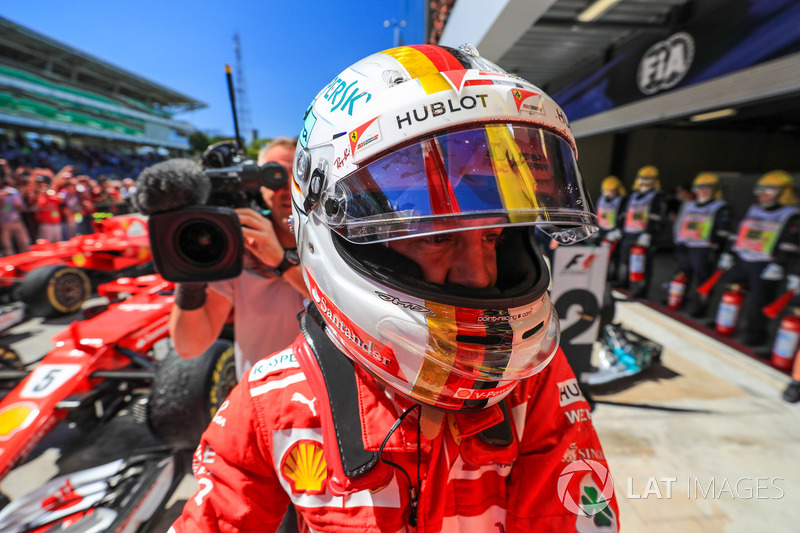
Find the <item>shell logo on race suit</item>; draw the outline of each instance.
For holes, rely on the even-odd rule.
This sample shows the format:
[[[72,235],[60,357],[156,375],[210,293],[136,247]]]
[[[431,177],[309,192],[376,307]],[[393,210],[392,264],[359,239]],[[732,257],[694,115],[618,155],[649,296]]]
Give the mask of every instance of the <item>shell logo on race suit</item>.
[[[322,445],[319,441],[303,439],[296,442],[286,453],[281,462],[280,472],[289,484],[293,493],[324,494],[326,490],[327,465]]]

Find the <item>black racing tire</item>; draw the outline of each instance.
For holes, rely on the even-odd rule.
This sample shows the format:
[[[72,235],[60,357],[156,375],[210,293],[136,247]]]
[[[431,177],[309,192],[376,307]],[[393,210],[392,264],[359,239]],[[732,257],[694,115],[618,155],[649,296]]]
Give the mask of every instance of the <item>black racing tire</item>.
[[[217,340],[200,356],[190,359],[181,359],[173,348],[160,364],[151,389],[148,401],[148,423],[153,434],[168,444],[176,447],[192,449],[197,446],[202,434],[236,382],[235,358],[233,345],[229,341]]]
[[[40,317],[48,317],[71,314],[78,311],[86,300],[90,297],[92,290],[91,282],[86,272],[80,269],[64,265],[52,265],[35,269],[25,277],[19,289],[19,298],[26,304],[29,315]]]

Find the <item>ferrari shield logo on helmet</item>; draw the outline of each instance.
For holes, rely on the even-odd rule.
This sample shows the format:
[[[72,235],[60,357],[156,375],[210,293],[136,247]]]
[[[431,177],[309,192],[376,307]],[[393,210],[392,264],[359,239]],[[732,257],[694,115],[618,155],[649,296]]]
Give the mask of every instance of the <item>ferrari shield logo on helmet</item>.
[[[529,90],[519,89],[513,89],[511,92],[517,111],[521,113],[525,112],[529,114],[543,114],[544,112],[541,102],[541,94]],[[530,102],[523,103],[534,97],[540,97]]]
[[[356,155],[359,150],[372,143],[381,140],[380,130],[376,121],[380,117],[375,117],[357,128],[350,133],[350,150],[351,154]]]

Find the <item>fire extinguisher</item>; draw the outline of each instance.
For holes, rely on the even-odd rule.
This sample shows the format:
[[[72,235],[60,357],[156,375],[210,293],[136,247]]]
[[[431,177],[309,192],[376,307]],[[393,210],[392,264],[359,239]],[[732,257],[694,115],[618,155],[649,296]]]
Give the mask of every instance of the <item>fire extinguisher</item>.
[[[669,287],[667,304],[669,309],[674,310],[680,309],[684,296],[686,288],[688,282],[688,278],[685,273],[680,272],[671,280]]]
[[[737,325],[742,306],[743,296],[740,285],[733,285],[723,294],[719,304],[715,320],[715,327],[716,331],[723,335],[728,336],[733,335]]]
[[[631,249],[629,259],[629,282],[640,282],[644,281],[645,275],[645,269],[646,249],[640,245],[634,245]]]
[[[793,312],[783,318],[780,323],[773,346],[771,356],[771,361],[774,366],[782,370],[787,370],[791,369],[797,352],[800,341],[800,309],[794,307]]]

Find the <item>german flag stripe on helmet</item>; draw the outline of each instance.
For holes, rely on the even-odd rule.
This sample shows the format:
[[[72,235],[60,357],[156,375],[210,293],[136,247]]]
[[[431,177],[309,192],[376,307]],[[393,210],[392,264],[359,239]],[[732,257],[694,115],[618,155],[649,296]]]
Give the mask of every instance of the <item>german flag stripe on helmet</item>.
[[[456,369],[459,361],[469,361],[470,367],[463,370],[474,374],[477,367],[484,366],[490,366],[494,371],[499,366],[506,366],[510,360],[514,333],[512,328],[507,320],[493,321],[487,319],[481,332],[474,329],[465,332],[461,327],[460,333],[456,338],[460,350],[470,344],[469,353],[457,358]],[[480,323],[479,317],[508,317],[508,310],[478,310],[457,308],[457,318],[459,324],[463,323],[472,324]],[[499,385],[497,381],[482,380],[477,382],[473,380],[466,381],[463,377],[448,384],[455,393],[459,388],[484,389],[494,389]],[[464,407],[471,409],[479,409],[485,407],[490,397],[481,398],[474,397],[464,402]],[[483,350],[484,358],[480,361],[475,358],[481,352],[479,347],[482,343],[485,346],[492,346],[491,352],[495,353],[493,360],[487,361],[485,356],[487,350]],[[507,353],[501,359],[497,359],[497,352],[502,353],[502,347],[506,347]]]
[[[450,306],[426,300],[425,306],[436,314],[427,317],[429,334],[426,357],[416,377],[412,390],[412,397],[430,404],[439,405],[438,399],[443,393],[447,400],[447,405],[441,405],[452,410],[452,403],[461,398],[464,406],[472,409],[484,407],[495,393],[491,393],[484,398],[478,397],[472,391],[484,389],[495,389],[499,383],[495,381],[476,381],[471,378],[466,378],[449,369],[459,369],[459,361],[469,361],[469,367],[461,364],[461,369],[465,372],[474,373],[474,368],[480,366],[485,360],[474,360],[481,351],[480,346],[485,342],[508,344],[508,355],[504,361],[492,361],[492,367],[507,364],[510,357],[513,338],[513,329],[507,321],[490,321],[480,330],[461,328],[458,324],[474,324],[479,322],[478,316],[508,316],[508,311],[475,310]]]
[[[450,375],[450,371],[455,361],[456,353],[452,348],[456,343],[457,330],[456,319],[456,311],[453,306],[445,305],[431,301],[426,301],[425,306],[435,314],[427,316],[429,334],[426,351],[426,356],[414,382],[411,395],[427,403],[435,404]]]
[[[454,369],[472,374],[474,368],[483,364],[483,358],[477,360],[478,355],[482,351],[480,347],[486,342],[487,336],[485,330],[466,329],[458,326],[462,324],[475,324],[479,323],[478,317],[483,315],[482,310],[462,308],[456,308],[456,316],[458,331],[456,338],[458,355],[454,364]],[[452,372],[446,386],[451,396],[458,399],[458,390],[470,390],[481,387],[474,379],[469,379]],[[481,408],[485,406],[487,400],[479,400],[464,398],[464,407]]]
[[[417,79],[420,84],[427,94],[431,94],[450,89],[451,85],[439,72],[464,68],[460,61],[450,53],[432,45],[414,45],[390,49],[383,52],[397,60],[406,70],[413,79]]]
[[[509,213],[510,222],[515,222],[515,213],[519,211],[536,210],[541,209],[537,197],[537,187],[535,179],[518,144],[505,127],[501,125],[487,125],[486,129],[488,141],[493,148],[491,154],[491,159],[499,190],[504,204]]]

